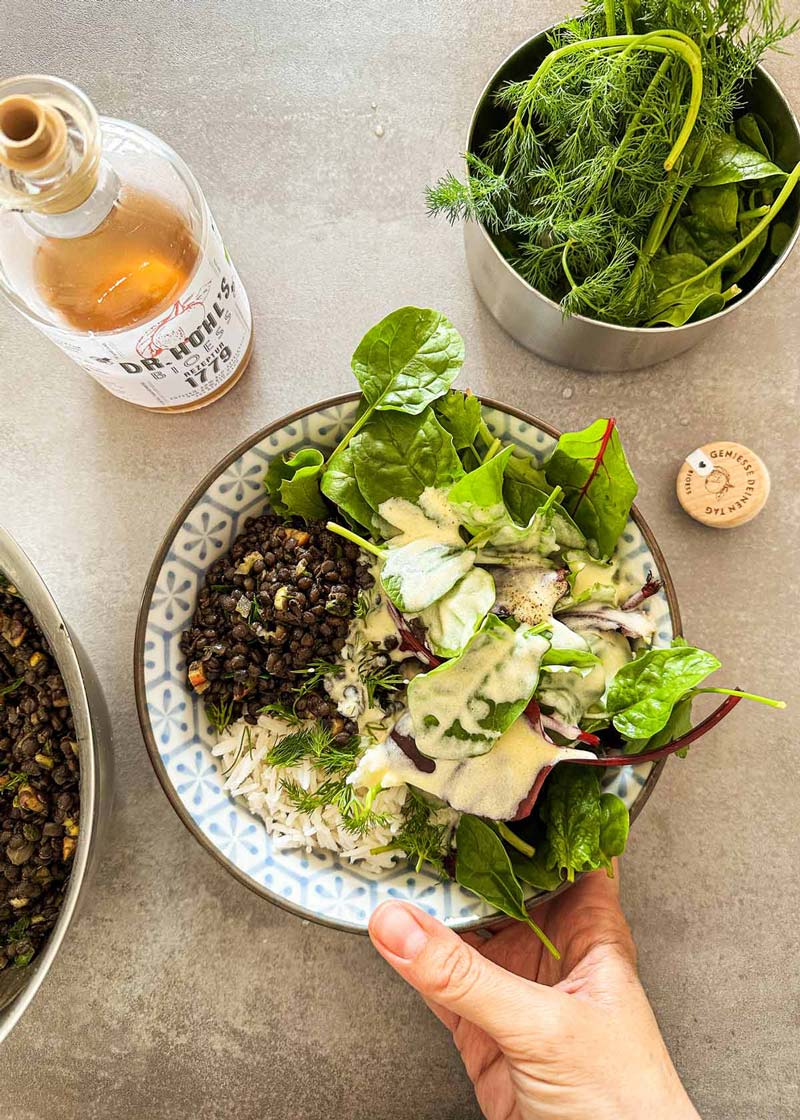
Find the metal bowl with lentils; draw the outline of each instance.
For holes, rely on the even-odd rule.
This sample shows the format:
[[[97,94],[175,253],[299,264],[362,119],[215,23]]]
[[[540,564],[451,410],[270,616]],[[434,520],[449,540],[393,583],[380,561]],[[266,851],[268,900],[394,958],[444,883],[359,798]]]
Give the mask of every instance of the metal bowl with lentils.
[[[84,655],[67,628],[37,571],[9,535],[0,529],[0,1040],[15,1025],[43,980],[72,919],[96,848],[99,824],[108,811],[107,718],[99,688]]]

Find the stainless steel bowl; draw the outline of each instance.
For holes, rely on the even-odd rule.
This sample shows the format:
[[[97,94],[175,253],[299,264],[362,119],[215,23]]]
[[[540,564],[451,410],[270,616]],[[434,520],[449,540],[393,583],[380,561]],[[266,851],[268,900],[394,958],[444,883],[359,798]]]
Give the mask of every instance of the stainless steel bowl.
[[[86,892],[89,877],[97,859],[104,827],[110,815],[112,795],[112,762],[110,725],[100,686],[85,653],[63,619],[43,580],[28,557],[10,535],[0,527],[0,569],[18,589],[51,647],[66,687],[74,720],[80,760],[80,832],[69,883],[60,914],[47,942],[28,967],[20,970],[8,968],[0,972],[0,1043],[9,1034],[28,1006],[44,980]]]
[[[783,207],[780,219],[793,225],[793,235],[779,257],[748,278],[748,290],[720,312],[701,321],[677,327],[632,328],[603,323],[577,314],[565,320],[558,304],[533,288],[516,272],[499,251],[486,229],[476,222],[465,222],[464,233],[468,266],[477,291],[496,320],[519,343],[553,363],[590,372],[635,370],[660,362],[684,352],[718,329],[724,319],[734,314],[765,287],[783,263],[800,236],[800,186]],[[508,56],[487,82],[470,122],[465,150],[478,152],[485,137],[503,123],[504,115],[492,104],[492,93],[505,81],[523,79],[531,75],[550,49],[546,36],[556,28],[552,26],[529,39]],[[748,106],[764,118],[778,141],[776,160],[783,167],[792,167],[800,158],[800,125],[779,87],[764,69],[758,66],[748,97]]]

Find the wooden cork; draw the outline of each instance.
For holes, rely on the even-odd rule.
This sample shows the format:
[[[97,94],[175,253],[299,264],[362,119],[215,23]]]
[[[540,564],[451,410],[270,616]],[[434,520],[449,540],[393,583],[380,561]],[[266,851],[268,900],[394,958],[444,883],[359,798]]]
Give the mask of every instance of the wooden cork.
[[[676,486],[677,496],[684,510],[697,521],[715,528],[733,528],[749,521],[757,515],[765,505],[770,489],[770,478],[765,463],[753,452],[742,444],[726,441],[715,441],[702,446],[686,457],[678,474]]]
[[[41,175],[51,173],[64,156],[67,138],[66,124],[63,117],[52,107],[29,95],[13,95],[0,100],[0,163],[17,172]]]

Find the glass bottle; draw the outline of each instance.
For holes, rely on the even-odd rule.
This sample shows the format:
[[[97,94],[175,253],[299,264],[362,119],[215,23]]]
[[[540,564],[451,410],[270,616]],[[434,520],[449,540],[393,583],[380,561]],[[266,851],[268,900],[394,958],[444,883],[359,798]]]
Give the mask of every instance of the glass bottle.
[[[177,412],[199,408],[222,396],[238,381],[248,364],[254,342],[249,301],[194,176],[180,157],[152,133],[128,122],[97,116],[92,104],[77,87],[54,77],[24,76],[0,82],[0,285],[13,305],[85,370],[118,397],[154,411]]]

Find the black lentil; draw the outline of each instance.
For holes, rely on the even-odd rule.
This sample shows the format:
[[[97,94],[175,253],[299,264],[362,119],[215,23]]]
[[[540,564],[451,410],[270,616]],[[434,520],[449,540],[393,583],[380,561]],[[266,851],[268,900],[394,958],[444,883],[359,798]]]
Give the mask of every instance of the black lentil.
[[[54,658],[31,613],[14,586],[0,572],[0,968],[27,966],[42,946],[56,920],[66,890],[79,831],[79,766],[78,749],[67,692]]]
[[[180,638],[190,684],[208,706],[230,705],[232,721],[241,718],[254,724],[263,706],[277,703],[295,711],[298,716],[321,719],[345,737],[355,733],[355,724],[337,715],[321,682],[297,696],[304,683],[303,671],[317,662],[332,662],[344,645],[359,592],[372,586],[374,580],[359,548],[326,529],[323,520],[306,525],[298,521],[283,522],[270,512],[249,519],[228,553],[210,566],[200,591],[191,625]]]

